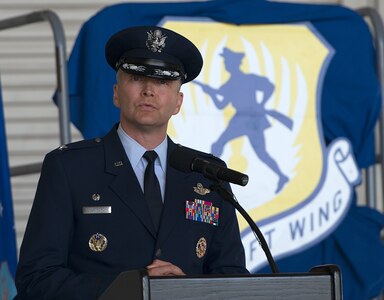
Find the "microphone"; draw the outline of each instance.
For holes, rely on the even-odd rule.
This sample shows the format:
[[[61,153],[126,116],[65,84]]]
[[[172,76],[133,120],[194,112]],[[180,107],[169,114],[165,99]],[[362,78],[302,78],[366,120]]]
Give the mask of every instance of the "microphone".
[[[199,157],[193,152],[187,148],[180,146],[171,153],[170,158],[170,165],[176,169],[183,172],[187,173],[192,171],[200,173],[205,177],[212,180],[221,180],[236,184],[243,186],[247,184],[249,179],[247,175],[239,172],[214,163],[203,159]]]

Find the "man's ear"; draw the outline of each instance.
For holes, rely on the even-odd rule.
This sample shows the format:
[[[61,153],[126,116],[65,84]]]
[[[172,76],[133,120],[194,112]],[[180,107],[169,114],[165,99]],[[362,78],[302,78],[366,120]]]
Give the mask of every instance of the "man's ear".
[[[183,98],[184,96],[183,92],[179,92],[177,104],[175,108],[175,110],[173,114],[174,115],[176,115],[180,110],[183,102]]]
[[[118,84],[114,84],[113,89],[113,104],[118,108],[120,108],[120,104],[118,94]]]

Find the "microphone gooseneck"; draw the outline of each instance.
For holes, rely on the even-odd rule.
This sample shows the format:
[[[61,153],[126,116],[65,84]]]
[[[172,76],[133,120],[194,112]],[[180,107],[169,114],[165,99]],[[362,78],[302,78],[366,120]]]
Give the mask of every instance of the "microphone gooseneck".
[[[215,191],[225,200],[234,206],[236,210],[238,210],[247,222],[250,227],[254,233],[259,243],[265,254],[270,267],[273,273],[277,274],[279,271],[276,263],[271,253],[267,243],[261,231],[256,224],[249,215],[239,203],[231,192],[224,188],[219,182],[210,186],[210,189]]]

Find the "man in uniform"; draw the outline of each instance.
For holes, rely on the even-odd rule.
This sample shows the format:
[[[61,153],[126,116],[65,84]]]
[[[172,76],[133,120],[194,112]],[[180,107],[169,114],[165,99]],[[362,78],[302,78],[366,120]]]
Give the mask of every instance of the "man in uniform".
[[[16,278],[18,293],[17,299],[96,299],[122,271],[145,268],[150,276],[246,273],[244,252],[234,208],[209,189],[212,182],[197,173],[183,173],[170,165],[170,156],[178,146],[166,134],[168,122],[171,116],[178,113],[183,101],[181,85],[194,79],[201,72],[202,58],[198,50],[189,40],[173,31],[153,26],[127,28],[113,35],[106,45],[106,58],[109,64],[117,73],[117,82],[114,87],[113,104],[120,109],[120,122],[104,137],[65,145],[49,153],[45,158],[34,202],[21,248]],[[189,149],[194,156],[213,161],[218,164],[224,163],[211,155]]]

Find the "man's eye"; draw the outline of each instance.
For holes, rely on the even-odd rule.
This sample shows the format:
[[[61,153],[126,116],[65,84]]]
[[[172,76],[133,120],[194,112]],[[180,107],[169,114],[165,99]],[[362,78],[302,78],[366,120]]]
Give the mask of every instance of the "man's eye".
[[[130,80],[133,81],[143,81],[143,76],[131,74]]]
[[[160,80],[162,79],[158,80],[159,84],[164,85],[164,84],[168,84],[168,81],[166,80]]]

